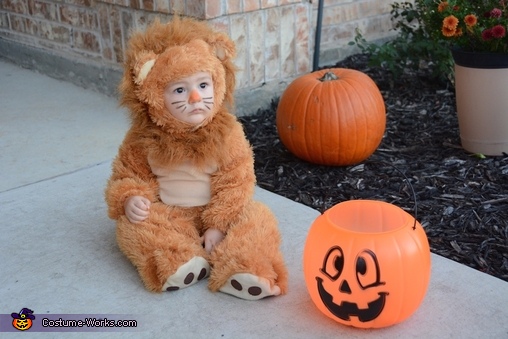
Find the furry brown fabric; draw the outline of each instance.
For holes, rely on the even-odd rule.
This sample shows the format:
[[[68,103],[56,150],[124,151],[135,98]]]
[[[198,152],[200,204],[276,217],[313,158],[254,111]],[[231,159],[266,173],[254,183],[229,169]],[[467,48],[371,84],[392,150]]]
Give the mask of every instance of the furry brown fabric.
[[[130,110],[132,124],[113,163],[112,174],[105,190],[109,216],[117,221],[117,239],[120,248],[136,267],[146,287],[153,291],[160,291],[177,269],[196,256],[206,258],[211,266],[209,285],[211,290],[218,291],[234,273],[248,273],[269,281],[271,286],[278,286],[283,294],[287,288],[287,272],[280,249],[280,236],[275,218],[266,206],[252,200],[255,182],[252,151],[241,126],[229,110],[233,105],[235,81],[233,58],[235,54],[234,44],[226,35],[213,31],[206,23],[191,19],[177,17],[166,25],[156,21],[143,32],[135,33],[130,39],[123,78],[120,85],[121,103]],[[213,164],[217,169],[210,177],[211,199],[207,205],[195,207],[168,206],[160,200],[158,179],[152,172],[148,159],[159,166],[170,168],[189,162],[199,169]],[[213,78],[215,100],[213,114],[197,127],[178,120],[169,113],[162,98],[166,84],[198,72],[209,72]],[[128,198],[135,195],[142,196],[152,201],[148,218],[138,223],[131,223],[125,215],[124,204]],[[226,233],[225,239],[209,254],[204,251],[200,238],[209,227]]]

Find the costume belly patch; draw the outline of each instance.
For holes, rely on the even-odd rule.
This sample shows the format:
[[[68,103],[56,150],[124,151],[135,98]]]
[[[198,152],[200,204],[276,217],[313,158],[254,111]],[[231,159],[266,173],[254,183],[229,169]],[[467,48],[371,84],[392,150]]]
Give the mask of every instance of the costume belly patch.
[[[210,184],[211,178],[211,174],[217,170],[217,166],[207,166],[204,168],[199,168],[195,166],[190,162],[185,162],[179,165],[168,168],[156,165],[149,160],[152,171],[157,177],[159,184],[159,194],[161,199],[164,203],[169,205],[186,207],[203,206],[209,203],[211,196],[211,188]]]

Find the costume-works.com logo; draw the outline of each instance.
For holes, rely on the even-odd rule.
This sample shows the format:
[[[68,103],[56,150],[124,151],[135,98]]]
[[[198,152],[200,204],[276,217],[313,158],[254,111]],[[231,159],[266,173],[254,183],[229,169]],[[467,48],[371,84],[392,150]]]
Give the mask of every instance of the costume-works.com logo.
[[[33,315],[33,311],[27,308],[22,308],[20,312],[18,313],[11,313],[11,317],[13,318],[12,324],[14,328],[18,330],[23,331],[30,329],[32,327],[35,316]]]

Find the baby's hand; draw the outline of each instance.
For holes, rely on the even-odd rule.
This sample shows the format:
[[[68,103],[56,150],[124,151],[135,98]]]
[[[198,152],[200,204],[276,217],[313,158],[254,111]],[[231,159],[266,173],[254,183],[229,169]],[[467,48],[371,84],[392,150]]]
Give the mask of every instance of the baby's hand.
[[[203,244],[206,252],[209,253],[213,250],[216,245],[217,245],[224,239],[225,235],[224,233],[216,229],[207,229],[204,234],[201,238],[201,241]]]
[[[140,196],[131,196],[125,201],[124,206],[125,214],[128,219],[131,223],[138,223],[144,220],[148,217],[151,202],[147,198]]]

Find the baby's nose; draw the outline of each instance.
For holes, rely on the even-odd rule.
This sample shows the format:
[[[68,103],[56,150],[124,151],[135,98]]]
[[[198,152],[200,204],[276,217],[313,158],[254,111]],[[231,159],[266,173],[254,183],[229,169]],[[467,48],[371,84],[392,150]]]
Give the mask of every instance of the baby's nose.
[[[189,95],[189,99],[188,100],[190,104],[195,103],[201,101],[201,97],[198,91],[194,89],[194,90],[191,91]]]

